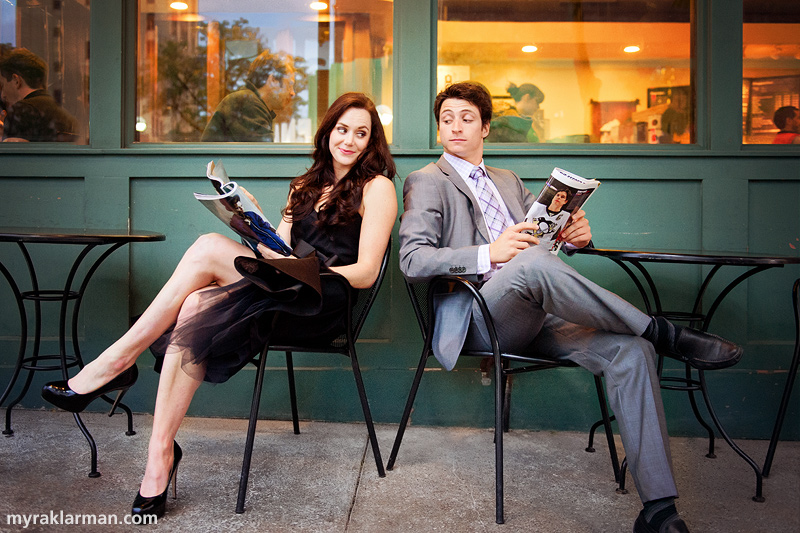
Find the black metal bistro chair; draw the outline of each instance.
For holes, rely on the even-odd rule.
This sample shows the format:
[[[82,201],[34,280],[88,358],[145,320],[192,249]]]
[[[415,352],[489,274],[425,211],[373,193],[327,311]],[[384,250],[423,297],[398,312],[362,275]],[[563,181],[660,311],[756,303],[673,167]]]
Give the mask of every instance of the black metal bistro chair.
[[[792,293],[794,314],[795,322],[795,332],[796,340],[792,359],[790,365],[785,386],[769,446],[762,472],[764,477],[769,476],[774,456],[791,395],[795,380],[797,376],[800,357],[800,278],[794,282]]]
[[[268,351],[285,351],[294,434],[300,434],[292,356],[293,352],[321,353],[340,353],[350,358],[353,372],[379,476],[384,478],[385,472],[375,432],[372,418],[357,358],[355,344],[385,276],[391,249],[391,240],[385,252],[377,279],[369,289],[352,290],[344,277],[333,273],[322,273],[320,277],[342,284],[348,296],[346,322],[346,331],[327,346],[281,345],[270,345],[268,341],[260,355],[252,361],[257,367],[243,462],[236,508],[236,513],[243,513],[260,402]],[[281,313],[276,313],[273,323],[273,329],[281,318]]]
[[[467,290],[478,304],[484,316],[492,347],[492,352],[463,350],[461,356],[489,357],[493,360],[495,383],[495,426],[494,431],[496,490],[496,523],[504,524],[503,497],[503,432],[507,431],[510,408],[510,389],[507,385],[510,377],[516,374],[562,367],[578,366],[573,363],[556,361],[539,358],[533,353],[518,354],[503,352],[499,344],[494,324],[483,297],[475,286],[466,279],[455,276],[438,276],[427,282],[410,284],[406,279],[406,285],[423,336],[424,346],[387,466],[388,471],[393,469],[411,412],[417,391],[429,357],[433,355],[432,340],[435,323],[435,314],[433,308],[433,296],[438,292],[454,290]],[[600,377],[594,377],[616,482],[619,475],[619,463],[611,427],[609,414]]]

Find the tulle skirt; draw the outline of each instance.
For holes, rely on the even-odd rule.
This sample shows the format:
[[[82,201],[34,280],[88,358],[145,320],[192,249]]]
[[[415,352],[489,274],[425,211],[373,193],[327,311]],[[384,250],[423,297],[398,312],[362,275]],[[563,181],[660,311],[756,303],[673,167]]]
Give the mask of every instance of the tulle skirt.
[[[201,292],[198,311],[186,317],[182,317],[149,348],[156,358],[155,371],[160,372],[166,353],[180,353],[182,370],[195,379],[213,383],[225,382],[259,354],[268,336],[271,344],[287,344],[300,343],[304,345],[325,346],[345,331],[345,319],[346,295],[339,284],[322,282],[322,310],[310,316],[303,316],[308,309],[297,308],[294,302],[276,302],[264,291],[244,278],[236,283],[222,287],[212,287]],[[274,315],[278,310],[283,313],[274,331],[271,331]]]

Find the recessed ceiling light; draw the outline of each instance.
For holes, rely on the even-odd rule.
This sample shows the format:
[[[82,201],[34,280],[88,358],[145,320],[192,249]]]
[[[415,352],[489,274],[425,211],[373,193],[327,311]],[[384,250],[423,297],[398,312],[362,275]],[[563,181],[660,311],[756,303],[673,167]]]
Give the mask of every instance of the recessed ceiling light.
[[[324,2],[312,2],[309,7],[314,10],[320,11],[324,10],[328,8],[328,4]]]
[[[185,2],[175,1],[170,4],[170,8],[177,10],[184,10],[188,9],[188,4]]]
[[[635,53],[640,51],[640,47],[639,46],[631,45],[632,46],[627,46],[624,48],[624,52],[629,53]]]
[[[538,51],[538,47],[534,45],[527,45],[522,47],[522,51],[526,53],[530,53]]]

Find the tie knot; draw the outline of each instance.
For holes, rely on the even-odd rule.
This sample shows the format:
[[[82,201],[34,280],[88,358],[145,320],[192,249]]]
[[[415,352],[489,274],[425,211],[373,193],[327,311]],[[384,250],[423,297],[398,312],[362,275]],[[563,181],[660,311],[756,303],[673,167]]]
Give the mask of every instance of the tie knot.
[[[484,174],[483,170],[480,166],[475,166],[470,174],[470,178],[471,178],[477,181],[478,180],[484,176]]]

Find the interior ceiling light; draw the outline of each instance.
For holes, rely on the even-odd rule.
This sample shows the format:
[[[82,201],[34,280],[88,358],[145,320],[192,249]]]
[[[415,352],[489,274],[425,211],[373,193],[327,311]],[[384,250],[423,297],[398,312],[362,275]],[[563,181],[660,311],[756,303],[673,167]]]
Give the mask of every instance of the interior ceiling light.
[[[324,2],[313,2],[310,4],[310,8],[314,10],[320,11],[325,10],[328,8],[328,4]]]
[[[522,51],[526,53],[530,53],[538,51],[538,47],[534,45],[527,45],[522,47]]]
[[[177,10],[184,10],[188,9],[188,4],[185,2],[175,1],[170,4],[170,8]]]
[[[632,46],[627,46],[624,48],[624,52],[629,53],[635,53],[640,51],[641,50],[639,46],[631,45]]]

